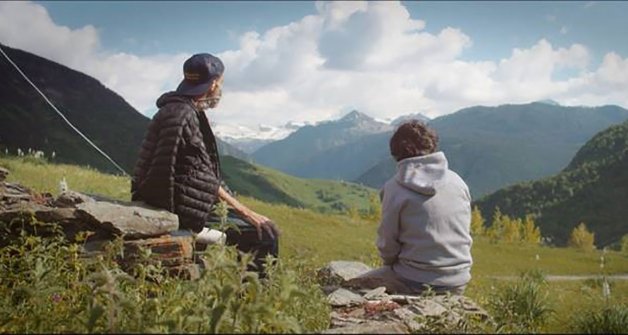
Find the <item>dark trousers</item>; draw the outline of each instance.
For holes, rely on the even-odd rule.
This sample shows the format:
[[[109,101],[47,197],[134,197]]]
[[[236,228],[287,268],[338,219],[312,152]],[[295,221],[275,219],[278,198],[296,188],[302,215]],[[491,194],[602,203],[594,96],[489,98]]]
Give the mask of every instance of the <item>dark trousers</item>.
[[[278,257],[278,237],[272,238],[264,229],[262,232],[262,238],[260,241],[257,230],[252,224],[245,221],[235,212],[229,210],[227,217],[227,229],[224,231],[227,236],[226,245],[234,246],[240,251],[246,253],[252,253],[254,258],[253,263],[249,265],[248,270],[253,271],[258,273],[260,278],[266,278],[266,267],[265,260],[267,255]],[[212,229],[218,229],[221,224],[220,218],[212,215],[205,226]]]

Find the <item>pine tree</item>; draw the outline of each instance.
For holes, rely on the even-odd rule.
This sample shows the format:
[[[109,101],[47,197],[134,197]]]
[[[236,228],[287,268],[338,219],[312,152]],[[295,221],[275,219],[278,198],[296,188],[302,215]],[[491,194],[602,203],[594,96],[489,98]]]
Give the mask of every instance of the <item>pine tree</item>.
[[[473,209],[471,219],[471,234],[474,236],[482,236],[485,234],[486,230],[485,225],[484,227],[485,222],[484,218],[482,216],[481,212],[477,206],[476,205]]]
[[[595,249],[594,240],[594,233],[588,231],[584,223],[580,223],[579,225],[572,230],[570,238],[568,244],[571,247],[583,250],[588,251]]]
[[[539,227],[537,227],[532,215],[526,215],[524,221],[522,228],[522,241],[526,243],[531,244],[538,245],[541,241],[541,233]]]

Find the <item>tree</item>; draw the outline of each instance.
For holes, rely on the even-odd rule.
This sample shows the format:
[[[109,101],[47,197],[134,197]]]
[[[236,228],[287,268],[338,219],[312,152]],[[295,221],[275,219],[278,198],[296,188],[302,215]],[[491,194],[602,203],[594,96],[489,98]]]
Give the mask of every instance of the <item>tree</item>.
[[[356,221],[360,219],[360,215],[359,211],[357,207],[353,205],[352,205],[348,208],[347,213],[347,215],[354,221]]]
[[[541,234],[540,230],[537,226],[532,215],[526,215],[524,221],[522,228],[522,242],[530,244],[539,244],[541,241]]]
[[[572,230],[568,244],[571,247],[583,250],[588,251],[595,249],[594,240],[594,233],[588,231],[584,223],[580,223],[579,225]]]
[[[504,221],[508,218],[502,214],[500,209],[496,206],[491,226],[487,230],[487,235],[491,242],[495,243],[501,240],[504,228]]]
[[[621,240],[621,250],[623,253],[628,255],[628,234],[623,235],[623,236]]]
[[[510,217],[503,215],[502,221],[503,227],[501,237],[501,241],[509,243],[516,243],[521,241],[521,230],[522,224],[521,219],[511,219]]]
[[[484,225],[485,223],[484,217],[483,219],[481,212],[477,206],[476,205],[473,209],[471,217],[471,234],[474,236],[482,236],[486,233],[485,232],[486,229]]]
[[[369,208],[367,218],[371,220],[379,220],[381,216],[381,204],[378,195],[375,193],[373,193],[369,195]]]

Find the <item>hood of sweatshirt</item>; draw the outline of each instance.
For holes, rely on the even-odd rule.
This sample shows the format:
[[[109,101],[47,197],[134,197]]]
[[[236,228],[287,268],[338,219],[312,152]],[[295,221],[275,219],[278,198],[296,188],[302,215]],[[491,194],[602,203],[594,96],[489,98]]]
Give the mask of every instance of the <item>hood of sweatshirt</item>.
[[[157,99],[156,104],[157,107],[160,108],[164,106],[169,103],[176,102],[182,103],[186,103],[190,102],[190,97],[186,96],[183,96],[173,91],[169,92],[167,92],[163,94]]]
[[[428,155],[403,159],[397,163],[397,173],[395,176],[395,180],[404,187],[421,194],[430,196],[435,194],[439,185],[445,178],[448,168],[448,163],[444,153],[439,151]]]

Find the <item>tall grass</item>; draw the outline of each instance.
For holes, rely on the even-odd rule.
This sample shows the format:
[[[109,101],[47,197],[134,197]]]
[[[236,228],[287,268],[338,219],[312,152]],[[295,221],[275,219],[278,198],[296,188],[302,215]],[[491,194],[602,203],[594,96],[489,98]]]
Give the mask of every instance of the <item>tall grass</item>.
[[[497,325],[497,329],[501,332],[512,333],[522,333],[539,332],[546,323],[553,311],[549,304],[547,287],[543,274],[539,271],[527,271],[520,275],[520,280],[514,283],[508,283],[490,297],[489,303],[490,309]]]
[[[0,296],[0,332],[88,332],[105,332],[114,327],[117,332],[185,332],[208,331],[238,332],[246,330],[287,332],[295,331],[293,324],[298,322],[300,331],[319,331],[325,328],[328,321],[328,309],[314,279],[315,270],[332,260],[358,260],[373,266],[379,265],[375,243],[377,222],[363,219],[353,220],[347,216],[323,214],[314,211],[267,203],[241,196],[240,200],[253,209],[273,219],[283,232],[280,241],[280,259],[271,282],[241,282],[234,279],[246,277],[229,248],[211,255],[215,261],[213,273],[206,273],[201,281],[191,282],[158,277],[158,269],[146,267],[138,277],[129,278],[104,257],[101,264],[80,261],[75,246],[56,241],[48,242],[27,235],[10,249],[2,249]],[[492,276],[509,276],[532,270],[554,275],[628,273],[628,254],[612,251],[604,253],[604,268],[600,267],[601,252],[580,252],[570,249],[520,245],[492,244],[481,238],[476,238],[472,250],[473,257],[472,280],[465,294],[492,312],[510,313],[511,317],[502,316],[502,332],[517,332],[530,325],[526,332],[569,332],[602,329],[613,320],[621,320],[628,300],[628,281],[610,282],[611,298],[601,301],[602,287],[594,282],[575,281],[528,284],[498,280]],[[33,161],[22,158],[0,157],[0,165],[11,169],[9,180],[40,190],[57,194],[59,180],[65,177],[71,189],[86,193],[95,193],[122,200],[128,199],[129,182],[127,178],[102,174],[94,170],[68,165],[48,164],[44,161]],[[244,325],[245,321],[233,316],[234,309],[241,308],[256,317],[271,320]],[[625,308],[607,321],[600,318],[606,307]],[[286,311],[284,319],[269,315],[258,305],[275,306],[273,311]],[[214,326],[209,323],[214,307],[227,306]],[[236,301],[235,297],[253,293],[256,298]],[[233,292],[222,292],[223,283],[233,285]],[[529,312],[544,310],[540,301],[556,312]],[[143,321],[130,317],[147,314]],[[573,319],[578,311],[582,312],[580,321]],[[28,255],[22,258],[9,256],[17,253]],[[270,297],[271,293],[279,296],[285,291],[283,298]],[[468,328],[456,328],[460,331],[474,331]]]
[[[135,265],[132,276],[122,271],[115,260],[121,251],[120,243],[112,243],[105,253],[94,259],[80,258],[80,245],[66,243],[61,235],[45,238],[28,234],[25,229],[17,229],[20,234],[2,242],[7,246],[0,249],[0,265],[3,275],[0,279],[0,333],[103,332],[180,333],[184,332],[205,333],[240,333],[315,332],[328,327],[329,308],[319,288],[310,281],[282,265],[281,261],[274,262],[269,268],[267,280],[259,280],[256,274],[245,270],[252,257],[242,257],[239,261],[234,247],[216,246],[208,249],[203,256],[207,268],[202,272],[200,279],[192,281],[167,276],[159,263],[142,262]],[[10,236],[9,231],[15,231],[21,223],[1,224],[2,236]],[[147,249],[144,254],[147,260],[151,254]]]

